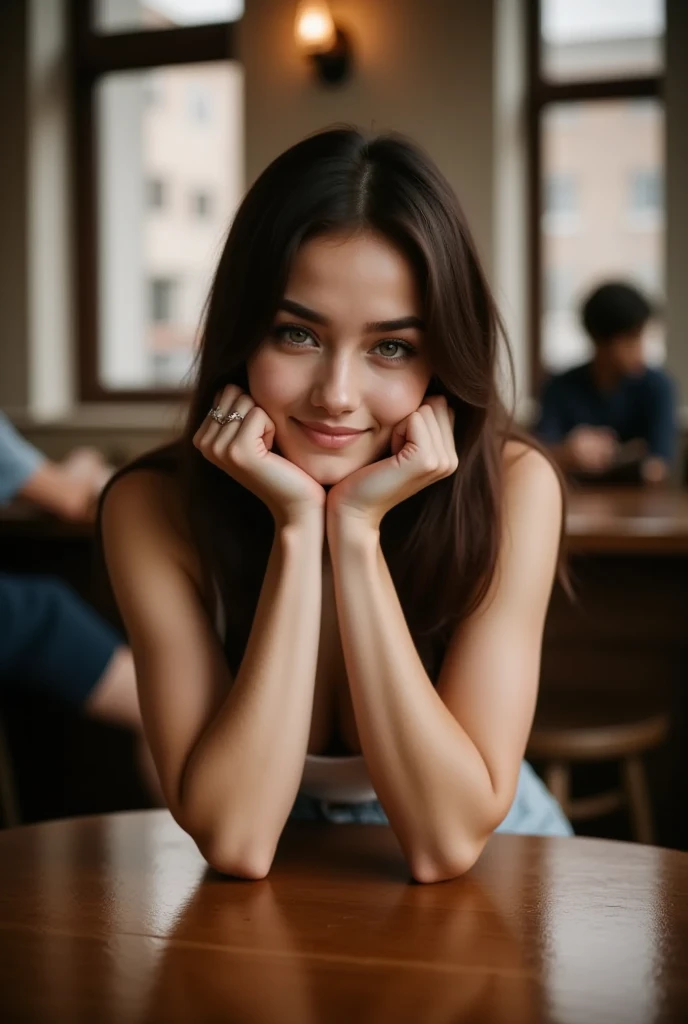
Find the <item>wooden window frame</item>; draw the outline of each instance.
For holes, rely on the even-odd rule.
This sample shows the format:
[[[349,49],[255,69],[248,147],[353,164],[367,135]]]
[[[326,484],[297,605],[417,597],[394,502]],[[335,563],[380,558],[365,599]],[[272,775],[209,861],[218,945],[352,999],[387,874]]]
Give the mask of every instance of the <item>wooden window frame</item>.
[[[542,118],[549,105],[571,102],[635,98],[662,99],[664,89],[664,75],[659,75],[577,80],[569,82],[554,82],[543,77],[541,55],[541,0],[528,0],[528,15],[526,45],[526,54],[528,81],[528,114],[527,118],[528,148],[527,203],[530,210],[528,315],[530,345],[529,362],[530,392],[535,398],[540,392],[544,376],[541,358],[541,319],[543,264],[543,251],[540,227],[542,207]]]
[[[237,60],[238,46],[235,23],[228,22],[171,28],[102,34],[95,31],[95,0],[71,0],[69,18],[73,110],[74,228],[75,305],[78,363],[78,391],[81,402],[161,402],[179,399],[188,393],[184,388],[110,389],[103,386],[98,375],[99,352],[98,347],[98,236],[97,123],[94,107],[95,91],[101,77],[116,71],[142,70],[156,67]]]

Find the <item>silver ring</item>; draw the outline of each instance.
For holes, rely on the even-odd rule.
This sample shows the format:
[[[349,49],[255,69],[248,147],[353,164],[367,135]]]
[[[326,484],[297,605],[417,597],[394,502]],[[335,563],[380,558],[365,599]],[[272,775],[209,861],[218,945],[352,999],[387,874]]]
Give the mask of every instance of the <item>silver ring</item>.
[[[235,421],[240,422],[244,419],[243,415],[235,411],[231,412],[226,416],[223,415],[219,407],[212,407],[209,413],[209,416],[220,425],[223,426],[230,422],[234,422]]]

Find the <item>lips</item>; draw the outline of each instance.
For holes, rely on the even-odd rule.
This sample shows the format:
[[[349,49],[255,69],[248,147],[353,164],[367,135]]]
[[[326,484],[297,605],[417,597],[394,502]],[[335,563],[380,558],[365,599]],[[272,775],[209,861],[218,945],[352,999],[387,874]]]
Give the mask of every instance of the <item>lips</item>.
[[[351,445],[363,434],[368,431],[353,431],[349,428],[333,428],[321,423],[316,430],[315,425],[311,426],[298,420],[294,420],[311,443],[319,447],[329,449],[339,449]]]

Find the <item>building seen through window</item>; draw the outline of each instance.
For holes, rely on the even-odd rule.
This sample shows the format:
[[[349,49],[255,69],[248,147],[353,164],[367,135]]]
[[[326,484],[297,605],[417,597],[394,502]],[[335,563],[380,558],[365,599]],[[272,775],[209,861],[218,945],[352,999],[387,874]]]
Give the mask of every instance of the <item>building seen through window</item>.
[[[77,311],[80,398],[85,401],[166,397],[186,386],[194,358],[206,299],[224,239],[244,191],[243,68],[238,59],[237,35],[232,24],[243,16],[244,0],[76,0],[71,52],[75,87],[76,252],[79,288]]]
[[[237,63],[227,60],[104,74],[96,86],[98,231],[98,377],[108,391],[183,387],[193,361],[200,320],[221,245],[243,191],[242,69]]]
[[[664,114],[661,99],[650,96],[576,98],[557,99],[557,90],[586,78],[598,80],[661,72],[664,7],[660,0],[594,0],[541,0],[541,74],[544,81],[556,81],[539,113],[540,163],[540,361],[546,372],[558,372],[586,359],[590,350],[578,316],[580,302],[592,288],[608,279],[629,280],[661,303],[664,289]],[[664,353],[662,326],[654,325],[648,335],[648,355],[651,362],[662,362]]]

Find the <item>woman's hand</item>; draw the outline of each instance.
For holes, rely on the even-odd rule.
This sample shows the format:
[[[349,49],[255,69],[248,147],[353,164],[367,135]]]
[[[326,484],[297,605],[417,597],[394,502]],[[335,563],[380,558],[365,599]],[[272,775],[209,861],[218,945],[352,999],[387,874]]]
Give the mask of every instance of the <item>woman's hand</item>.
[[[327,497],[328,529],[334,521],[347,517],[360,520],[377,530],[384,515],[393,507],[429,485],[456,472],[458,461],[453,434],[454,414],[443,396],[431,396],[414,412],[394,428],[391,440],[392,456],[364,467],[345,478],[331,489]]]
[[[262,500],[271,512],[279,527],[304,520],[316,510],[323,514],[325,503],[325,493],[322,486],[297,466],[271,451],[275,434],[274,424],[262,408],[258,407],[250,396],[235,385],[229,385],[216,396],[214,405],[225,417],[233,411],[242,415],[242,420],[220,424],[208,414],[193,438],[194,445],[209,461],[232,477]]]

